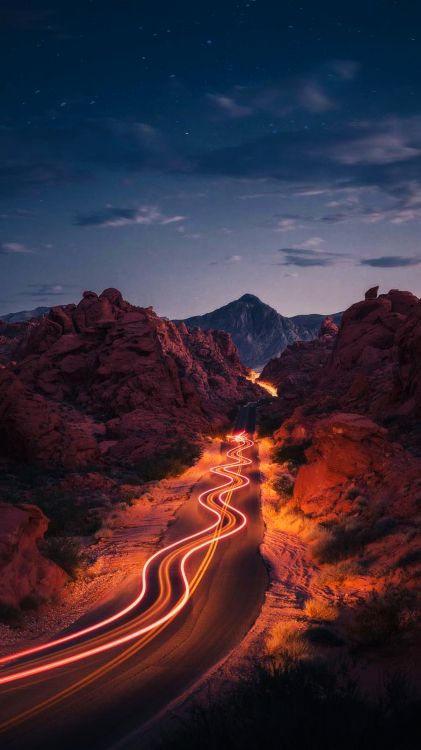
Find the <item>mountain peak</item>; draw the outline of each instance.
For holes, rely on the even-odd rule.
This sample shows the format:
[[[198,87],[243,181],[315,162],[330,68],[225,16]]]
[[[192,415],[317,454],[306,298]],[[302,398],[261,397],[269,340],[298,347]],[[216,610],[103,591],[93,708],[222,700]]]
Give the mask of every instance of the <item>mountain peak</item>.
[[[264,304],[257,296],[250,293],[246,293],[240,297],[237,301],[239,302],[243,302]]]
[[[303,315],[296,321],[283,316],[256,296],[250,293],[246,293],[239,298],[209,313],[189,318],[182,321],[189,327],[198,327],[204,329],[218,329],[230,333],[240,353],[243,362],[248,366],[256,368],[262,367],[271,359],[277,356],[291,343],[297,340],[309,340],[317,337],[321,325],[326,315]]]

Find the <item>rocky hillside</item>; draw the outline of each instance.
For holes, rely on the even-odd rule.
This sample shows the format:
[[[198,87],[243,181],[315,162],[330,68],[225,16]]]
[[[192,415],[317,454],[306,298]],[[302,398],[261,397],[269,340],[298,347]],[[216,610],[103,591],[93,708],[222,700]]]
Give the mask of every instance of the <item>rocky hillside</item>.
[[[329,320],[323,327],[318,341],[290,345],[280,357],[270,361],[261,376],[278,387],[279,397],[260,411],[261,430],[272,431],[275,445],[274,459],[280,473],[277,485],[279,490],[278,527],[298,529],[308,540],[323,577],[340,598],[348,591],[351,614],[345,612],[360,628],[359,638],[374,642],[378,634],[368,632],[364,625],[369,599],[371,616],[378,618],[379,640],[402,635],[404,629],[417,623],[419,580],[421,569],[421,532],[420,515],[421,493],[421,301],[411,293],[394,290],[378,296],[376,287],[368,291],[364,300],[345,311],[339,331]],[[356,608],[359,596],[365,601],[359,621]]]
[[[39,318],[48,313],[51,308],[41,306],[31,310],[27,310],[10,313],[0,316],[0,321],[4,321],[6,323],[17,323],[34,319]]]
[[[276,357],[290,344],[295,341],[302,340],[307,341],[315,338],[325,316],[314,314],[297,316],[289,318],[285,317],[253,295],[245,294],[240,298],[212,312],[199,316],[189,318],[184,321],[189,328],[199,327],[204,330],[213,329],[223,330],[230,333],[240,353],[242,360],[247,366],[259,369],[265,365],[271,358]],[[338,313],[332,317],[338,323],[342,314]]]
[[[240,401],[255,397],[261,390],[246,379],[247,372],[229,335],[223,332],[199,331],[189,332],[185,326],[162,320],[149,308],[139,308],[125,302],[117,290],[107,289],[100,296],[87,291],[79,304],[52,308],[47,316],[27,326],[23,337],[11,356],[16,360],[0,370],[0,450],[3,455],[18,460],[71,467],[89,464],[118,462],[132,464],[165,448],[181,439],[192,439],[198,434],[227,425],[230,413]]]

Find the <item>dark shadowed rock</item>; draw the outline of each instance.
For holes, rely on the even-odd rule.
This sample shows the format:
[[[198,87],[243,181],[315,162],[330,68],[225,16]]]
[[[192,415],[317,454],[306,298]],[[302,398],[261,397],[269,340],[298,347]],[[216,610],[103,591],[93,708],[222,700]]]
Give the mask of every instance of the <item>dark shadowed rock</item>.
[[[365,299],[373,299],[377,298],[379,286],[375,286],[366,291],[365,295]]]

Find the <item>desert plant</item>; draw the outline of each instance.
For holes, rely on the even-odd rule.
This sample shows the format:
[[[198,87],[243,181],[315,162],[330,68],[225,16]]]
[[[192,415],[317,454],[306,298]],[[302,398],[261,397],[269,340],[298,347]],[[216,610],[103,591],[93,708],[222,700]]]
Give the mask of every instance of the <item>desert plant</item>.
[[[71,578],[75,579],[82,561],[82,557],[80,545],[73,539],[62,537],[49,537],[44,542],[42,549],[43,553],[51,560],[61,567]]]
[[[287,668],[296,663],[309,657],[311,652],[308,642],[304,639],[302,631],[298,629],[297,624],[290,622],[278,622],[272,629],[266,640],[266,649],[269,656],[278,667]]]
[[[399,701],[386,703],[382,700],[369,701],[360,694],[355,683],[344,671],[334,672],[319,662],[300,661],[286,671],[274,664],[255,666],[233,686],[209,695],[206,705],[196,704],[185,718],[174,716],[165,733],[155,745],[155,750],[220,750],[224,748],[239,750],[260,747],[270,750],[339,750],[398,750],[413,750],[417,746],[419,707],[416,701],[411,702],[407,692],[401,688]]]
[[[313,620],[322,621],[332,621],[336,619],[338,615],[337,607],[321,597],[314,597],[306,601],[304,607],[304,612],[306,616]]]
[[[277,463],[291,463],[294,467],[298,467],[308,462],[304,452],[309,448],[312,442],[307,440],[300,443],[296,443],[288,444],[276,449],[273,454],[273,460]]]
[[[184,441],[180,441],[163,452],[144,459],[138,462],[134,468],[140,479],[145,482],[152,481],[179,475],[195,462],[200,455],[200,450],[198,446]]]
[[[414,593],[404,589],[395,587],[388,587],[381,592],[373,591],[365,600],[361,599],[357,605],[344,620],[345,631],[351,642],[360,647],[381,647],[398,641],[415,630],[419,623],[419,611]]]
[[[317,562],[321,564],[332,564],[348,558],[363,551],[365,546],[393,532],[398,527],[398,522],[391,518],[383,518],[377,520],[374,524],[364,525],[357,524],[341,525],[332,526],[323,538],[313,546],[312,553]]]
[[[0,622],[9,625],[15,625],[19,623],[20,617],[20,612],[18,608],[4,601],[0,601]]]
[[[281,418],[276,416],[272,416],[269,414],[264,415],[259,413],[258,416],[258,425],[257,429],[259,438],[272,437],[273,433],[281,426],[282,420]]]
[[[44,600],[38,595],[34,593],[29,593],[20,600],[19,604],[21,609],[27,611],[32,610],[36,610],[43,604]]]
[[[291,498],[293,494],[294,488],[294,479],[289,473],[285,473],[273,481],[273,487],[278,494],[282,498]]]

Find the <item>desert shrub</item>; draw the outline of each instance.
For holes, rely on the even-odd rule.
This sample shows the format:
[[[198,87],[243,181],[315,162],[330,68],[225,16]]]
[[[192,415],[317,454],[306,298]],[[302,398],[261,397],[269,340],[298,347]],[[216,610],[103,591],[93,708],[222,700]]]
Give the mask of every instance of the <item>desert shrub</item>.
[[[20,612],[18,608],[6,602],[0,601],[0,622],[9,625],[15,625],[19,623],[20,616]]]
[[[348,558],[363,551],[366,545],[378,540],[391,533],[397,528],[398,524],[396,520],[389,518],[383,518],[371,525],[360,526],[356,524],[345,526],[336,525],[331,527],[325,537],[315,544],[312,549],[312,553],[317,562],[321,564],[332,564]]]
[[[373,591],[366,600],[361,600],[344,621],[344,626],[346,634],[355,645],[362,647],[379,647],[397,642],[415,630],[418,624],[419,614],[415,595],[407,590],[395,587],[390,587],[381,592]]]
[[[210,695],[206,706],[196,705],[185,718],[175,716],[166,733],[154,746],[154,750],[209,750],[263,748],[267,750],[353,750],[413,750],[417,746],[419,707],[415,701],[411,703],[403,685],[396,701],[367,701],[359,692],[354,682],[345,674],[336,673],[320,663],[302,661],[285,670],[274,666],[256,665],[247,676],[230,688]]]
[[[164,452],[156,454],[137,463],[135,467],[135,471],[144,482],[147,482],[173,476],[177,476],[194,463],[200,455],[200,450],[198,446],[185,441],[181,441],[170,447]]]
[[[265,415],[258,413],[258,425],[257,430],[258,432],[258,436],[262,438],[267,437],[271,437],[276,430],[281,426],[282,422],[281,417],[268,414]]]
[[[311,446],[311,441],[303,441],[302,443],[285,445],[275,450],[273,454],[273,460],[277,463],[283,463],[288,462],[298,467],[308,462],[304,452]]]
[[[266,640],[266,650],[268,654],[277,666],[282,666],[282,668],[286,668],[310,656],[310,650],[308,642],[304,639],[302,631],[298,629],[295,623],[279,622],[272,629]]]
[[[306,601],[304,607],[304,612],[306,616],[313,620],[324,621],[332,621],[336,619],[338,615],[338,610],[333,604],[319,597],[314,597]]]
[[[42,552],[51,560],[61,567],[71,578],[75,579],[82,561],[82,557],[80,545],[74,539],[70,539],[63,537],[49,537],[44,542],[42,548]]]
[[[100,529],[101,525],[101,518],[97,510],[91,508],[87,508],[84,504],[75,502],[74,498],[70,495],[55,493],[48,493],[46,494],[38,493],[34,500],[48,517],[50,522],[48,527],[47,536],[53,537],[82,536],[90,536]]]
[[[273,487],[278,494],[282,498],[291,498],[293,494],[294,488],[294,480],[292,476],[288,474],[284,474],[279,477],[273,482]]]
[[[324,626],[316,626],[309,629],[304,632],[304,638],[308,641],[311,646],[318,646],[332,648],[343,646],[346,642],[330,629]]]
[[[321,585],[331,586],[332,585],[341,585],[348,579],[362,574],[363,570],[359,561],[353,560],[343,560],[334,564],[328,565],[321,570],[319,575],[318,580]]]
[[[30,593],[25,596],[21,599],[19,604],[21,609],[25,611],[36,610],[43,604],[44,600],[38,595],[34,593]]]

